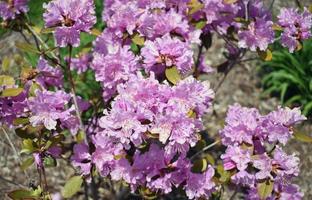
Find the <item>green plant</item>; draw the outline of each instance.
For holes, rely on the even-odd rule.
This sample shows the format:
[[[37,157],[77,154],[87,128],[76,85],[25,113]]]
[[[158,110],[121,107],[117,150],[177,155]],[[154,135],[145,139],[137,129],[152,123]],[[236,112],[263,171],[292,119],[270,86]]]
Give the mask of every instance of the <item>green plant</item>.
[[[286,105],[295,106],[301,106],[305,115],[310,117],[312,114],[312,40],[307,40],[309,41],[304,42],[302,49],[292,54],[286,50],[279,47],[274,51],[272,60],[268,62],[263,63],[261,67],[262,85],[264,89],[264,95],[268,95],[277,96],[280,98],[282,104]]]

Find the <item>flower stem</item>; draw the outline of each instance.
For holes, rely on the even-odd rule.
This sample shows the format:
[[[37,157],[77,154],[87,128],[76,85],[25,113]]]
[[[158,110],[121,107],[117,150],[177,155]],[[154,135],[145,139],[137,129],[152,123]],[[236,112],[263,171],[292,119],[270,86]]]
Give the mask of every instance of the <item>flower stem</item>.
[[[71,91],[74,103],[76,114],[77,117],[79,121],[79,128],[82,132],[83,130],[84,138],[85,141],[87,145],[88,144],[87,137],[86,135],[84,126],[82,120],[80,110],[78,104],[76,93],[76,91],[75,84],[71,73],[70,66],[71,68],[72,51],[72,47],[73,46],[69,45],[69,57],[67,66],[67,70],[70,86],[71,84]]]

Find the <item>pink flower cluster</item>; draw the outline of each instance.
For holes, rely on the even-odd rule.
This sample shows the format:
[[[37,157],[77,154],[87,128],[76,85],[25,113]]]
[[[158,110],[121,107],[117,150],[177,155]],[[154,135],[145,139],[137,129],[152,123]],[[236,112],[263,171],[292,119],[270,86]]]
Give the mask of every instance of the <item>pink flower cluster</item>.
[[[281,108],[264,116],[259,113],[257,109],[253,108],[248,108],[235,104],[229,108],[226,119],[226,126],[219,132],[222,138],[222,142],[227,148],[225,153],[220,157],[223,161],[224,169],[232,172],[231,181],[238,185],[246,186],[250,188],[250,196],[252,193],[252,199],[260,199],[257,192],[257,184],[266,181],[272,181],[274,185],[274,189],[272,195],[272,199],[281,195],[287,195],[293,199],[301,199],[302,195],[296,186],[290,184],[291,179],[299,174],[299,158],[294,155],[287,155],[282,149],[279,144],[285,145],[293,133],[292,126],[301,121],[306,119],[300,112],[298,108],[291,109],[287,108]],[[268,150],[268,146],[273,146],[273,149]]]
[[[4,19],[2,20],[8,20],[15,19],[17,15],[24,13],[25,13],[29,10],[27,5],[28,1],[29,0],[11,0],[9,1],[1,1],[0,4],[0,17]]]
[[[210,107],[214,94],[210,88],[208,82],[200,82],[191,77],[185,79],[181,81],[175,86],[171,87],[167,84],[160,84],[155,78],[152,72],[150,78],[145,78],[141,75],[131,75],[126,83],[117,85],[118,94],[112,103],[112,109],[103,111],[105,115],[99,121],[100,130],[93,136],[93,143],[96,148],[94,153],[89,154],[87,146],[83,144],[77,145],[73,161],[74,165],[80,167],[83,174],[88,174],[92,163],[95,165],[102,176],[110,175],[113,180],[123,180],[129,183],[134,192],[139,187],[146,187],[153,191],[157,191],[165,193],[171,192],[173,187],[183,186],[187,194],[190,199],[197,198],[204,196],[208,197],[213,190],[215,185],[211,180],[214,174],[214,170],[211,166],[204,174],[196,174],[191,171],[191,162],[187,159],[186,155],[190,147],[193,147],[199,139],[198,133],[203,127],[201,118],[205,111]],[[80,162],[88,158],[88,162]],[[177,161],[173,158],[178,155]]]

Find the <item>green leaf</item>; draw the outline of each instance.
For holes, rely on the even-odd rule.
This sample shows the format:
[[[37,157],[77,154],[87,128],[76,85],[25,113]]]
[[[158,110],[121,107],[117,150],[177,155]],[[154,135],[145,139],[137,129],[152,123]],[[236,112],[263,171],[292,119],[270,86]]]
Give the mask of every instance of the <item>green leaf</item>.
[[[202,158],[203,159],[199,159],[194,162],[191,170],[193,171],[191,172],[200,173],[206,171],[207,167],[208,167],[208,163],[206,159]]]
[[[216,167],[218,173],[220,176],[219,181],[222,183],[227,183],[230,179],[231,175],[230,172],[229,172],[225,170],[224,169],[223,165],[221,164],[217,165],[217,169]]]
[[[312,109],[312,101],[310,101],[310,102],[304,105],[303,112],[302,113],[307,116],[311,111]]]
[[[27,169],[29,167],[34,163],[34,159],[35,158],[31,157],[29,158],[28,158],[22,162],[21,166],[20,166],[23,171]]]
[[[294,136],[296,140],[303,142],[312,143],[312,137],[301,132],[296,132],[298,131],[294,132]]]
[[[29,139],[24,139],[26,140],[23,140],[21,153],[30,153],[34,152],[35,148],[36,149],[34,145],[33,140]]]
[[[15,81],[13,77],[5,75],[0,75],[0,86],[11,86],[15,85]]]
[[[4,56],[2,60],[2,71],[5,72],[9,70],[11,62],[10,58],[6,56]]]
[[[22,88],[9,88],[7,89],[6,89],[1,92],[1,96],[4,97],[12,97],[17,96],[21,93],[22,93],[24,89]]]
[[[17,118],[13,120],[13,124],[14,126],[23,125],[29,123],[29,118]]]
[[[284,83],[279,87],[281,88],[281,92],[280,96],[282,104],[284,104],[285,100],[285,96],[289,85],[288,83]]]
[[[196,0],[190,0],[188,3],[188,5],[189,9],[190,7],[188,15],[189,14],[191,15],[202,9],[203,7],[204,9],[204,3],[203,5],[200,1]]]
[[[273,57],[273,56],[272,52],[268,49],[266,51],[262,51],[258,50],[257,52],[260,58],[265,61],[271,61]]]
[[[51,28],[42,28],[40,32],[42,34],[48,34],[53,32],[54,30],[55,32],[55,28],[53,27]]]
[[[237,2],[239,0],[224,0],[223,2],[226,4],[232,4]]]
[[[43,164],[44,162],[44,166],[49,167],[55,167],[57,164],[56,159],[51,156],[46,156],[45,158],[44,156]]]
[[[33,131],[32,131],[28,129],[32,129],[28,127],[30,127],[35,128],[29,125],[25,126],[27,127],[17,128],[15,131],[16,135],[21,138],[26,139],[34,139],[36,136]],[[40,129],[36,129],[36,133],[38,130]]]
[[[215,165],[215,161],[214,157],[210,154],[206,154],[205,157],[208,162],[212,165]]]
[[[260,199],[264,200],[269,197],[271,196],[273,189],[274,183],[272,181],[268,180],[265,181],[257,184],[257,191],[260,198]]]
[[[33,53],[40,54],[40,53],[34,46],[24,42],[17,42],[16,41],[15,46],[22,51],[29,53]]]
[[[178,70],[177,67],[173,66],[175,67],[167,68],[165,71],[166,78],[173,84],[175,84],[173,85],[177,84],[177,82],[181,80],[181,75],[180,75]]]
[[[138,45],[137,45],[133,42],[132,42],[130,47],[132,51],[134,54],[138,54],[139,53],[139,49]]]
[[[273,24],[272,29],[276,31],[282,31],[283,29],[280,25],[276,24]]]
[[[81,176],[74,176],[70,178],[66,183],[62,191],[62,194],[64,198],[69,198],[76,194],[80,189],[83,182],[83,180]]]
[[[207,23],[207,21],[205,20],[201,20],[197,22],[196,21],[195,28],[197,29],[201,29],[205,27]]]
[[[9,191],[8,195],[11,199],[16,200],[24,200],[28,199],[31,200],[35,200],[40,199],[40,194],[41,196],[42,190],[39,188],[35,190],[18,189],[10,192]]]
[[[144,37],[140,36],[137,32],[132,38],[132,42],[137,45],[142,46],[143,46],[145,41]]]

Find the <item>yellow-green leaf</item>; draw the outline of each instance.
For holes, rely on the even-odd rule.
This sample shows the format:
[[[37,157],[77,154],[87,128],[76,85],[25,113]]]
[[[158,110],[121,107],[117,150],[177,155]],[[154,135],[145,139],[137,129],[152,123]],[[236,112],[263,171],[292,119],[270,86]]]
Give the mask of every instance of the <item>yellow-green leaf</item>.
[[[309,12],[312,13],[312,3],[308,8]]]
[[[5,75],[0,75],[0,86],[11,86],[15,84],[15,81],[13,77]]]
[[[55,30],[54,26],[53,28],[45,28],[41,29],[40,33],[43,34],[47,34],[51,33]]]
[[[215,160],[211,154],[206,154],[205,157],[208,162],[212,165],[215,165]]]
[[[271,61],[273,57],[273,56],[272,52],[268,49],[266,51],[262,51],[258,50],[257,52],[261,59],[265,61]]]
[[[132,38],[132,42],[137,45],[142,46],[143,46],[145,41],[144,37],[140,36],[139,34],[135,34]]]
[[[239,0],[224,0],[224,3],[227,4],[232,4],[237,2]]]
[[[91,34],[95,36],[97,36],[101,35],[101,31],[95,28],[94,27],[91,31]]]
[[[62,194],[64,198],[69,198],[76,194],[80,189],[83,182],[83,180],[81,176],[74,176],[70,178],[66,183],[62,191]]]
[[[276,24],[273,24],[272,29],[276,31],[282,31],[283,29],[280,25]]]
[[[204,7],[204,4],[203,4],[197,0],[190,0],[188,4],[188,6],[190,9],[189,8],[189,13],[187,13],[191,15],[195,13]]]
[[[296,51],[300,51],[303,47],[302,43],[299,41],[297,43]]]
[[[265,199],[271,196],[273,189],[274,183],[272,181],[268,180],[265,181],[257,184],[257,191],[260,198],[261,199]]]
[[[220,176],[219,180],[221,183],[225,183],[229,181],[231,176],[230,172],[226,171],[223,166],[224,165],[220,164],[218,165],[217,166],[217,171]]]
[[[16,42],[15,45],[17,48],[25,52],[32,53],[40,54],[40,53],[34,46],[24,42]]]
[[[17,118],[13,120],[13,124],[14,126],[23,125],[29,123],[29,118]]]
[[[27,169],[29,167],[34,163],[34,157],[29,157],[31,158],[28,158],[22,162],[21,166],[20,166],[23,171]]]
[[[165,71],[166,78],[173,84],[175,84],[173,85],[177,84],[177,82],[181,80],[181,75],[179,73],[178,69],[174,66],[175,67],[167,68]]]
[[[9,198],[11,198],[13,200],[24,200],[28,199],[31,200],[35,200],[40,199],[40,196],[42,192],[43,191],[39,188],[40,189],[34,190],[19,189],[9,192],[8,194]]]
[[[10,67],[11,61],[9,57],[5,56],[4,56],[2,60],[2,71],[4,72],[8,71],[9,67]]]
[[[301,132],[295,132],[294,135],[295,139],[299,140],[297,141],[312,143],[312,137]]]
[[[196,112],[193,111],[195,110],[190,110],[187,114],[188,117],[191,118],[196,118]]]
[[[24,140],[23,140],[21,153],[30,153],[34,152],[35,148],[36,149],[32,140],[30,139],[26,139]]]
[[[196,21],[195,27],[196,29],[200,29],[204,28],[207,23],[207,21],[205,20],[201,20],[197,22]]]
[[[23,90],[23,88],[9,88],[7,89],[6,89],[1,92],[1,96],[4,97],[11,97],[18,96]]]
[[[192,170],[192,172],[200,173],[205,171],[207,169],[208,165],[208,163],[206,159],[202,158],[198,160],[197,160],[193,163]]]

